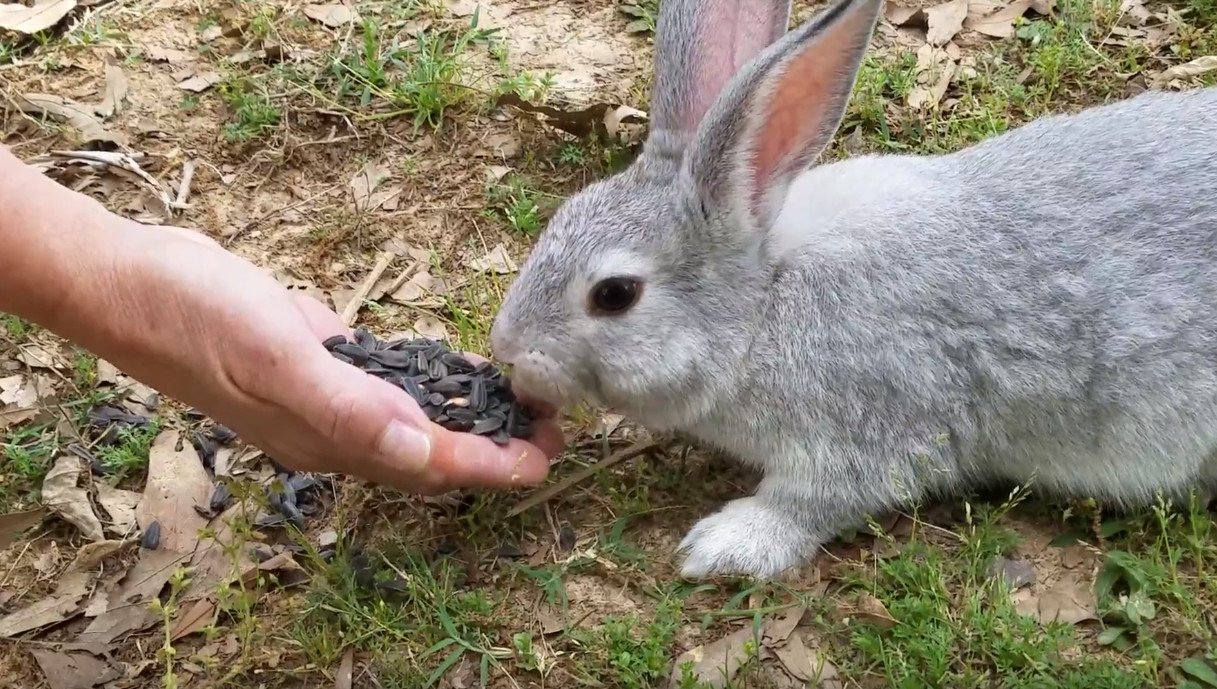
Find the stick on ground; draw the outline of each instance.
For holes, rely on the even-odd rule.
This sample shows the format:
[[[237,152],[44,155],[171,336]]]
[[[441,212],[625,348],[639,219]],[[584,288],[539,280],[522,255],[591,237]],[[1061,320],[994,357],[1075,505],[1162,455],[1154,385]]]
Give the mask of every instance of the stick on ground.
[[[535,491],[517,504],[507,513],[506,517],[512,517],[520,514],[535,506],[543,503],[564,492],[573,486],[612,466],[655,450],[661,445],[658,441],[648,440],[639,442],[614,454],[599,462],[590,465],[556,483],[544,487]]]
[[[344,309],[342,315],[342,320],[348,327],[352,326],[364,301],[396,256],[393,252],[382,252],[372,271],[356,291],[351,300]]]

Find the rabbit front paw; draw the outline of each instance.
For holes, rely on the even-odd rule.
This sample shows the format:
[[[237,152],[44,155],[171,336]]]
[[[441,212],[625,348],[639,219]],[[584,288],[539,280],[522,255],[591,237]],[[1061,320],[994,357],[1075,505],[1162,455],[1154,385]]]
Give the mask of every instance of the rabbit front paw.
[[[790,568],[802,564],[804,558],[811,555],[816,542],[780,509],[755,496],[730,501],[720,511],[697,522],[683,540],[677,551],[687,554],[681,570],[682,577],[695,580],[717,575],[744,575],[762,579],[773,578]]]

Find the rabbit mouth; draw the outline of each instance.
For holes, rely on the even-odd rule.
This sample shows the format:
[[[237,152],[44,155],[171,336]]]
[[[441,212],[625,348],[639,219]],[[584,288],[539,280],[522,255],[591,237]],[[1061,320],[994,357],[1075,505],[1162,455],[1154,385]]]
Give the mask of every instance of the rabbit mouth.
[[[512,364],[511,378],[513,387],[522,394],[550,405],[560,408],[578,401],[578,395],[573,381],[563,373],[557,362],[542,353],[533,351]]]

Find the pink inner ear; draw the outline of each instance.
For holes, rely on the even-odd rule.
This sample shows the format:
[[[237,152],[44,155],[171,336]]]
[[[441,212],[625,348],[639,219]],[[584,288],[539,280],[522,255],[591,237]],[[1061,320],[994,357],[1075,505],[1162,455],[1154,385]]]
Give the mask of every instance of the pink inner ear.
[[[757,114],[757,135],[752,148],[753,182],[751,198],[754,209],[759,209],[775,176],[791,173],[790,166],[811,164],[806,159],[828,143],[826,139],[832,133],[824,131],[836,124],[832,119],[838,99],[850,97],[848,92],[843,93],[842,80],[847,76],[850,64],[855,57],[858,37],[865,34],[862,25],[867,19],[864,12],[854,11],[830,25],[783,66],[768,97],[768,105]]]
[[[694,63],[686,67],[695,74],[692,108],[686,114],[686,121],[682,123],[687,131],[695,131],[702,117],[710,108],[724,86],[738,71],[741,67],[769,45],[775,36],[785,31],[786,26],[774,27],[785,15],[774,10],[786,0],[708,0],[697,16],[697,43],[690,56]]]

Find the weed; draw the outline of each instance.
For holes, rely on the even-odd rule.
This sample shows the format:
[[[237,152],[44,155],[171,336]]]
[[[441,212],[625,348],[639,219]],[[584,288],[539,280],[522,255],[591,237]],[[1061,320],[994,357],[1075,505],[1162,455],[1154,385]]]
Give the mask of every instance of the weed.
[[[659,0],[642,0],[634,3],[619,5],[619,11],[630,17],[631,21],[627,25],[626,30],[631,33],[646,33],[653,34],[656,28]]]
[[[491,207],[487,209],[493,217],[498,212],[513,230],[527,236],[534,236],[540,231],[542,223],[542,211],[539,204],[540,194],[529,186],[529,181],[525,178],[514,175],[505,183],[493,183],[487,187],[487,200]]]
[[[150,448],[161,428],[162,422],[154,417],[147,426],[136,428],[125,428],[119,432],[117,443],[95,447],[94,454],[105,469],[119,480],[136,475],[146,470],[148,465]]]
[[[0,456],[3,460],[4,481],[0,482],[0,514],[19,505],[36,498],[43,479],[50,468],[56,445],[54,428],[43,425],[26,425],[9,430],[7,438],[0,444]]]
[[[19,344],[27,339],[36,332],[37,326],[16,316],[7,314],[0,314],[0,331],[12,341]]]
[[[575,674],[593,685],[607,681],[613,686],[625,689],[645,689],[656,685],[668,673],[671,647],[681,623],[682,602],[676,596],[669,596],[657,603],[654,619],[648,623],[636,616],[608,617],[598,626],[588,630],[571,631],[570,641],[583,655],[582,661],[574,669]]]
[[[246,78],[238,78],[221,83],[219,89],[222,98],[232,112],[232,121],[226,123],[223,130],[226,138],[235,142],[243,142],[261,138],[276,128],[279,124],[282,116],[280,110],[272,103],[263,81]]]

